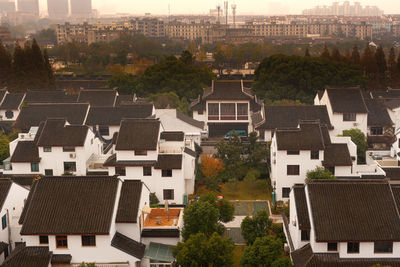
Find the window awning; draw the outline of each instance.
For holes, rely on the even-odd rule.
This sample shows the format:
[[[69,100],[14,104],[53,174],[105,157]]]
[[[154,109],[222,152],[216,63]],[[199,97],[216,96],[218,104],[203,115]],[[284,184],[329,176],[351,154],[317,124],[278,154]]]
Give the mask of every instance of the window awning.
[[[152,260],[160,261],[170,263],[174,261],[173,252],[172,254],[173,246],[166,245],[152,242],[150,242],[150,245],[146,247],[145,253],[144,257],[148,258]]]

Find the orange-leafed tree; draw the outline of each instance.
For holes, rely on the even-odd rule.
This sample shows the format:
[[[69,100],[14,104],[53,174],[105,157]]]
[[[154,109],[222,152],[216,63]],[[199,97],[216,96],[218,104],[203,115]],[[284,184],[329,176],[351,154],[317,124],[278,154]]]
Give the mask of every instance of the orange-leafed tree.
[[[224,166],[222,161],[214,157],[205,155],[201,155],[201,165],[200,167],[202,172],[205,177],[206,178],[210,179],[211,178],[216,178],[221,172],[225,170]]]

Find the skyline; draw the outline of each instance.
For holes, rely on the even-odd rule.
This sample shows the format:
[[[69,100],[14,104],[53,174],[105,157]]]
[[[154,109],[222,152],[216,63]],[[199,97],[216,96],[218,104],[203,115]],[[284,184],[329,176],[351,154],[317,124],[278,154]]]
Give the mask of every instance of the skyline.
[[[146,13],[150,13],[154,15],[168,15],[168,3],[170,7],[171,14],[204,14],[209,14],[209,10],[214,8],[219,4],[223,7],[223,1],[205,0],[199,2],[180,0],[150,0],[145,2],[137,0],[93,0],[93,8],[98,10],[102,14],[127,13],[134,15],[143,15]],[[295,0],[289,0],[284,3],[274,0],[270,1],[256,0],[237,0],[228,2],[231,6],[234,2],[237,6],[237,15],[271,15],[300,14],[305,9],[312,8],[316,6],[330,5],[335,1],[329,0],[305,0],[300,3]],[[374,0],[366,0],[364,1],[358,1],[364,6],[368,5],[375,6],[383,10],[385,14],[400,14],[400,4],[393,4],[393,1],[387,0],[378,1]],[[47,0],[39,0],[41,13],[47,13]],[[350,1],[351,4],[357,1]],[[342,4],[344,1],[340,1]]]

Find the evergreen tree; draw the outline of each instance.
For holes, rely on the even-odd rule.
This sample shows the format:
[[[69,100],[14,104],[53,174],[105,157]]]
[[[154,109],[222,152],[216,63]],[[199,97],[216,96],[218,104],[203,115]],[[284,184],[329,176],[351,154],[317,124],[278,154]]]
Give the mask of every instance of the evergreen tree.
[[[308,47],[306,47],[305,53],[305,57],[309,57],[312,55],[310,55]]]
[[[0,41],[0,89],[6,87],[8,87],[11,79],[10,74],[11,76],[11,67],[12,59],[10,54]]]
[[[351,56],[351,63],[357,65],[361,64],[360,63],[360,56],[359,52],[358,47],[357,45],[354,45]]]
[[[335,47],[332,51],[331,58],[333,60],[337,62],[340,62],[342,58],[340,53],[338,49],[338,48]]]
[[[44,66],[47,74],[48,82],[48,88],[51,89],[56,89],[56,82],[53,70],[51,64],[50,64],[47,50],[45,49],[43,54],[44,60]]]
[[[377,71],[377,67],[375,55],[370,48],[368,43],[363,51],[360,62],[363,70],[364,74],[369,76],[373,76],[375,75]]]
[[[26,75],[24,67],[25,63],[25,52],[17,42],[15,45],[13,56],[12,65],[12,79],[10,89],[10,91],[22,91],[25,89],[22,89],[24,81],[27,77],[24,75]]]
[[[375,58],[377,66],[377,70],[381,77],[384,76],[385,73],[387,69],[387,65],[385,53],[384,52],[382,46],[378,46],[378,47],[375,52]]]
[[[330,59],[331,58],[329,50],[325,44],[324,49],[320,56],[322,58]]]
[[[393,46],[390,50],[390,51],[388,59],[388,69],[390,77],[390,81],[392,82],[395,76],[396,72],[396,56],[395,51]]]
[[[32,74],[31,79],[32,77],[32,84],[30,89],[39,90],[47,89],[48,87],[49,82],[48,77],[48,72],[45,66],[45,61],[42,52],[35,39],[33,39],[30,52],[31,54],[31,58],[27,58],[30,62],[31,67],[33,64]]]
[[[351,58],[351,54],[349,49],[346,49],[342,58],[342,61],[348,64],[351,64],[352,63]]]

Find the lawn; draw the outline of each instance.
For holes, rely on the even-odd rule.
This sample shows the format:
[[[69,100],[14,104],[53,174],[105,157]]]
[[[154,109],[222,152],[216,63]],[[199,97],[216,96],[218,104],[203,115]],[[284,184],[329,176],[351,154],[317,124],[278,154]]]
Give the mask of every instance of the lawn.
[[[241,266],[240,262],[244,252],[245,246],[235,246],[235,248],[233,254],[233,266],[235,267],[239,267]]]
[[[231,200],[271,200],[271,187],[269,184],[268,180],[255,180],[257,181],[247,182],[243,181],[231,182],[221,185],[221,191],[217,193],[223,195],[224,199]],[[203,185],[197,187],[195,196],[199,196],[210,191]]]

